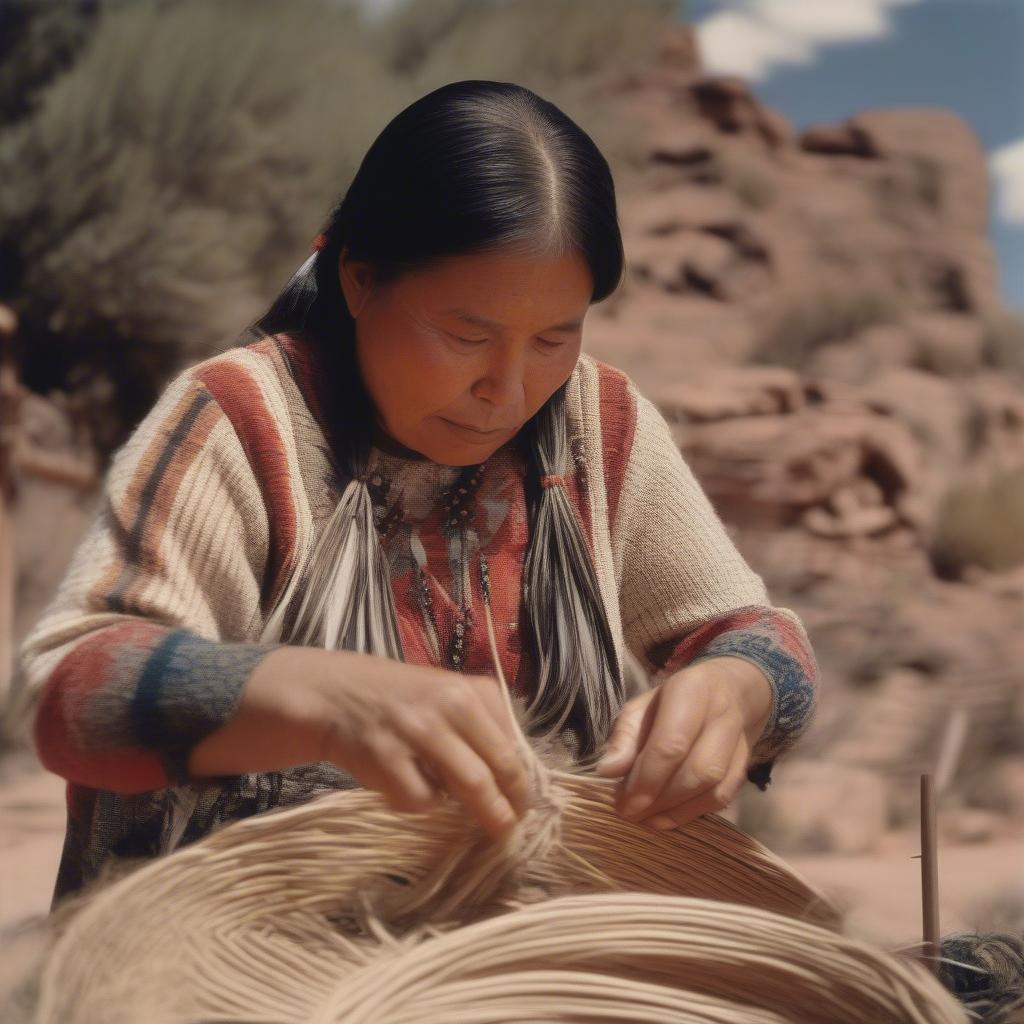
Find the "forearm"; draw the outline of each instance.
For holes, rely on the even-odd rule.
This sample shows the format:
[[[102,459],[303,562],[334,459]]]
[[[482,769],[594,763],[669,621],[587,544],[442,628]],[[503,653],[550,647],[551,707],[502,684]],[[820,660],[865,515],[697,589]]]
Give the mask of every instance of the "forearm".
[[[34,720],[34,740],[40,760],[47,769],[78,784],[125,793],[143,792],[187,780],[187,757],[193,746],[232,716],[251,670],[275,645],[211,642],[191,632],[140,619],[104,628],[82,640],[60,661],[42,687]]]

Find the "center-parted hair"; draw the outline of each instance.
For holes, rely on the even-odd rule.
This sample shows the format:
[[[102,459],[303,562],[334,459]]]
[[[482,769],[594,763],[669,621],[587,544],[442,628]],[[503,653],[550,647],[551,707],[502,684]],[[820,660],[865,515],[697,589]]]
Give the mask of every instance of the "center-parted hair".
[[[386,559],[377,535],[365,480],[375,421],[374,406],[361,378],[356,357],[355,325],[340,287],[338,270],[341,251],[372,266],[374,285],[383,287],[407,272],[428,268],[450,256],[504,252],[555,255],[576,251],[587,263],[593,280],[592,304],[610,296],[623,277],[624,257],[610,167],[591,138],[560,109],[523,86],[504,82],[469,80],[447,84],[421,97],[394,117],[369,148],[343,198],[328,215],[316,248],[249,332],[252,337],[288,332],[307,337],[330,378],[327,431],[336,462],[348,485],[313,554],[300,598],[297,573],[269,622],[265,636],[318,645],[403,658]],[[528,711],[533,735],[567,729],[579,760],[592,757],[606,737],[624,697],[621,673],[585,536],[559,479],[572,471],[563,384],[519,432],[528,465],[526,487],[531,535],[522,579],[528,649],[536,674],[536,691]]]

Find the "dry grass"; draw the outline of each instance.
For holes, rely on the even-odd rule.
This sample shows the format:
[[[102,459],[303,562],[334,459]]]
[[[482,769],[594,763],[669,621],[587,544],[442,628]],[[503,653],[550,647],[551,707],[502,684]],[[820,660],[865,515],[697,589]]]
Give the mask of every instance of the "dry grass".
[[[776,179],[762,161],[748,157],[719,154],[718,159],[721,170],[723,184],[737,196],[743,204],[754,210],[760,210],[771,206],[778,197],[779,189]]]
[[[1008,309],[985,312],[982,317],[983,327],[983,358],[985,363],[995,369],[1013,371],[1024,373],[1024,316]]]
[[[947,579],[960,579],[968,566],[976,566],[992,572],[1003,571],[1024,563],[1024,532],[1020,529],[1024,518],[1024,467],[995,475],[987,484],[966,483],[952,486],[947,493],[940,508],[930,549],[930,556],[937,573]]]

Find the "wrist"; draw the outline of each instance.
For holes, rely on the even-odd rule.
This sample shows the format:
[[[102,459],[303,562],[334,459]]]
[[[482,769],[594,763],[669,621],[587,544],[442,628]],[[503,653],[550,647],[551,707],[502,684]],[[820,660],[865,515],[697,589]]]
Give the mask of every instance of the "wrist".
[[[741,707],[748,737],[752,746],[762,735],[770,719],[774,702],[774,686],[765,671],[751,661],[731,655],[723,655],[707,660],[714,662],[718,671],[722,672],[735,692],[739,706]]]
[[[253,668],[243,686],[237,708],[228,720],[193,747],[187,758],[187,773],[196,778],[277,770],[312,761],[316,746],[315,725],[322,719],[318,683],[324,672],[323,659],[331,653],[320,649],[283,645],[267,653]]]

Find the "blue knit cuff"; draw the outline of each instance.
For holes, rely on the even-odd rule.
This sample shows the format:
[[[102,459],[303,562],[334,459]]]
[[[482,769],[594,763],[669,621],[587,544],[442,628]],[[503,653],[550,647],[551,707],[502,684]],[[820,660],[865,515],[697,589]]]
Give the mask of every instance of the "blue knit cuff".
[[[233,715],[239,705],[243,688],[255,667],[265,656],[280,645],[241,642],[223,643],[210,641],[189,631],[178,629],[168,634],[149,656],[138,679],[131,709],[133,730],[140,746],[159,754],[173,786],[194,782],[187,770],[188,759],[194,746],[222,725]]]

